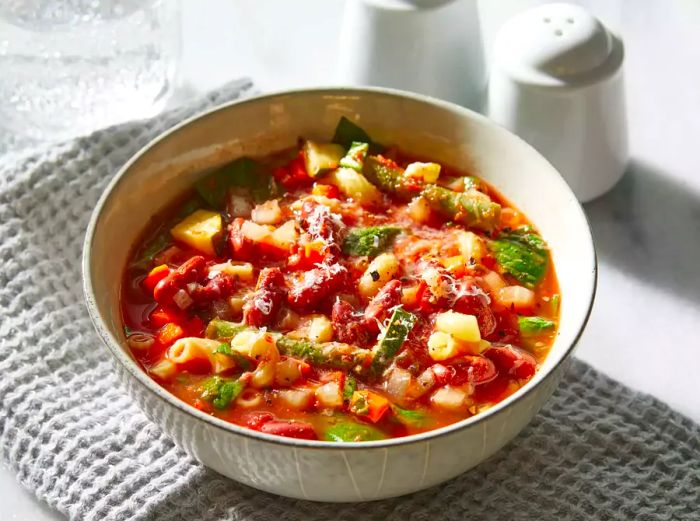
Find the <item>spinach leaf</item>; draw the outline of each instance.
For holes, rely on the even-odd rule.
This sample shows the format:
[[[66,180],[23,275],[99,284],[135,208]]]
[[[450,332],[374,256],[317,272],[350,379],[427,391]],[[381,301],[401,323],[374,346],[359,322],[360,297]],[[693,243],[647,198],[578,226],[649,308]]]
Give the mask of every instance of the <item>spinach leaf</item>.
[[[519,316],[518,320],[520,331],[523,336],[531,336],[540,334],[546,331],[552,331],[555,327],[555,322],[545,318],[537,316]]]
[[[328,441],[345,442],[364,441],[368,441],[385,439],[386,437],[381,431],[371,426],[359,423],[347,421],[336,424],[328,428],[324,434],[324,438]]]
[[[268,171],[258,162],[248,157],[242,157],[215,171],[196,183],[195,188],[200,196],[212,207],[219,209],[224,206],[227,191],[233,187],[247,188],[255,201],[261,202],[269,199],[280,193],[279,187]]]
[[[360,127],[344,116],[342,116],[336,128],[332,142],[343,146],[347,149],[350,149],[354,142],[363,143],[367,143],[369,146],[369,151],[372,153],[379,153],[385,148],[377,143],[373,142],[368,134]]]
[[[245,384],[239,380],[225,379],[218,376],[213,376],[204,381],[201,385],[201,397],[206,400],[211,401],[214,406],[219,409],[224,409],[229,406],[232,401],[243,391]]]
[[[366,255],[372,257],[377,256],[390,246],[396,236],[402,231],[401,228],[390,226],[375,226],[364,228],[353,228],[348,234],[343,243],[343,250],[345,254],[361,256]]]
[[[546,245],[540,236],[533,232],[531,228],[526,225],[511,232],[501,233],[497,239],[490,242],[490,247],[497,261],[505,272],[509,273],[525,286],[532,287],[542,279],[546,271],[548,263],[548,255]]]

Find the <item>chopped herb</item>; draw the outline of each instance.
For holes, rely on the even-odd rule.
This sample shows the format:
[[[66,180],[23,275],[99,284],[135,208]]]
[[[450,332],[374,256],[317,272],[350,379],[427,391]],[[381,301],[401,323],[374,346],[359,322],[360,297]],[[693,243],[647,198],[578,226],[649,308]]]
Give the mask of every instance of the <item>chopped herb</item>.
[[[401,228],[390,226],[372,226],[374,227],[356,228],[350,230],[343,243],[343,252],[349,255],[366,256],[374,257],[378,255],[390,246],[397,235],[402,231]]]

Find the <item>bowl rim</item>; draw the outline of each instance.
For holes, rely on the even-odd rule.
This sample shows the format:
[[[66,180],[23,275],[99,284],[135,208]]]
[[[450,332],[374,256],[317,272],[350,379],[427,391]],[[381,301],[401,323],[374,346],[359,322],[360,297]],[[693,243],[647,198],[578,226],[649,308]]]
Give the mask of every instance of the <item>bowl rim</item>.
[[[387,448],[422,443],[446,436],[468,427],[479,424],[507,410],[533,393],[540,384],[570,358],[589,320],[595,298],[597,286],[597,258],[590,223],[580,203],[557,170],[534,148],[518,136],[483,115],[464,107],[426,95],[382,87],[366,87],[323,86],[280,90],[224,103],[193,115],[165,130],[142,147],[120,168],[104,189],[90,217],[83,244],[82,264],[83,291],[89,316],[98,335],[116,361],[148,391],[169,405],[198,420],[228,433],[279,446],[320,450],[350,450]],[[535,376],[516,392],[483,412],[443,427],[403,437],[372,441],[339,442],[316,440],[303,440],[272,435],[237,425],[204,413],[170,393],[152,379],[122,347],[120,341],[113,335],[99,311],[93,289],[91,267],[91,254],[97,226],[104,208],[112,196],[115,189],[128,174],[133,166],[155,146],[194,123],[235,106],[263,102],[282,97],[317,95],[360,95],[364,94],[379,95],[407,99],[438,108],[495,128],[515,139],[545,160],[558,175],[556,180],[564,191],[569,193],[574,204],[574,210],[585,221],[587,234],[584,239],[589,248],[592,264],[589,268],[589,303],[575,336],[570,345],[566,347],[560,359],[545,372],[538,371]]]

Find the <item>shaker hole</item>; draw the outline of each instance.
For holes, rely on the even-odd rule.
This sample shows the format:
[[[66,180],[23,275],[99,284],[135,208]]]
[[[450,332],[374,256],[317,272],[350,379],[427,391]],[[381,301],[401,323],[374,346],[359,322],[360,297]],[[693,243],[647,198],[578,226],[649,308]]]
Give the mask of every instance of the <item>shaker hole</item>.
[[[551,21],[552,20],[548,17],[544,17],[543,20],[544,23],[550,23]]]
[[[554,31],[554,34],[559,37],[563,35],[563,31],[558,29]]]
[[[566,20],[568,24],[572,24],[574,23],[574,19],[572,18],[567,18],[567,20]]]

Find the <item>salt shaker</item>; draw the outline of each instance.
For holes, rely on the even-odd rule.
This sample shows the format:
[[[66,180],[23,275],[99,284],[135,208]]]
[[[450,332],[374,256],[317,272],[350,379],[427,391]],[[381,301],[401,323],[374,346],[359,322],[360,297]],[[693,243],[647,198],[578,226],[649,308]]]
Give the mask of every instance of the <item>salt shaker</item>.
[[[480,108],[485,93],[486,77],[483,61],[483,51],[477,5],[477,0],[346,0],[340,39],[340,53],[336,77],[341,84],[382,86],[414,91],[448,100],[476,109]]]
[[[590,201],[611,189],[623,175],[628,157],[626,116],[622,69],[624,50],[621,40],[585,9],[572,4],[556,3],[538,6],[515,16],[505,23],[496,37],[489,80],[487,111],[491,118],[517,134],[536,148],[557,168],[581,202]]]

